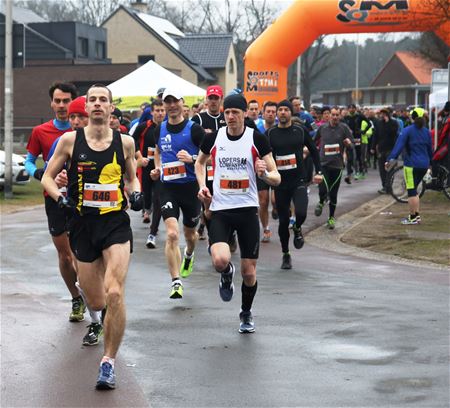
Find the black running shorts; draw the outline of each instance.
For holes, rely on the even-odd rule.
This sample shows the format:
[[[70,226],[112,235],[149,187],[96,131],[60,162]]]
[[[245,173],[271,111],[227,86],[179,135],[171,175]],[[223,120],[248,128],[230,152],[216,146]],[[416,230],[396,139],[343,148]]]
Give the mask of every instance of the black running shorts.
[[[257,207],[245,207],[236,209],[213,211],[208,232],[211,245],[220,242],[228,243],[231,232],[235,230],[237,233],[241,259],[257,259],[259,255],[260,229],[258,211]]]
[[[103,215],[98,215],[74,216],[69,223],[69,239],[71,248],[77,260],[84,262],[92,262],[102,256],[102,251],[107,248],[115,244],[125,243],[130,241],[130,252],[131,254],[133,245],[132,231],[130,225],[130,219],[128,215],[125,211],[117,211]]]
[[[161,208],[161,213],[164,220],[173,217],[178,220],[181,208],[183,215],[183,226],[190,228],[194,228],[199,221],[201,209],[201,204],[197,196],[199,189],[197,182],[181,183],[165,183],[163,182],[161,186],[160,196]]]
[[[49,196],[45,196],[45,209],[47,217],[49,231],[52,236],[59,236],[67,231],[68,225],[68,219],[64,211],[58,207],[58,203]]]

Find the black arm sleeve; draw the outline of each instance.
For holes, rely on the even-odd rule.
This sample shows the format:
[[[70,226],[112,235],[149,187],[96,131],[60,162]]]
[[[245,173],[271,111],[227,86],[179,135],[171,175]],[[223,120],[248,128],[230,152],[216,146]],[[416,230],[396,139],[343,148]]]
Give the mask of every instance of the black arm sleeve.
[[[194,144],[198,147],[200,147],[205,137],[205,132],[203,128],[198,124],[193,124],[191,130],[191,137]]]
[[[154,135],[155,147],[158,145],[160,137],[160,132],[161,128],[158,124],[154,131]]]
[[[270,146],[269,138],[266,136],[255,130],[254,132],[253,141],[254,139],[254,144],[259,153],[261,158],[270,153],[271,153],[272,150]]]
[[[146,128],[146,124],[145,122],[137,126],[134,132],[132,137],[134,138],[135,144],[135,149],[136,151],[140,151],[140,136],[145,128]]]
[[[320,158],[319,153],[314,142],[308,132],[304,131],[304,143],[306,147],[307,147],[309,151],[315,167],[316,173],[322,171],[320,162]]]
[[[211,154],[211,150],[214,145],[217,135],[217,131],[214,132],[209,134],[204,138],[202,143],[201,144],[200,149],[204,154],[209,155]]]

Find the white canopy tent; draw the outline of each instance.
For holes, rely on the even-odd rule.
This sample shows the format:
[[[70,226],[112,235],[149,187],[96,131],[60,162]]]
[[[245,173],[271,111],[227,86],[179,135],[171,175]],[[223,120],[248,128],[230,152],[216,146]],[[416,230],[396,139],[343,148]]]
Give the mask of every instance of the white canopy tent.
[[[150,97],[156,96],[157,90],[162,87],[168,87],[173,88],[179,91],[186,97],[194,97],[198,99],[204,97],[206,93],[205,90],[174,74],[153,61],[149,61],[134,71],[107,86],[111,91],[116,105],[122,109],[129,109],[138,108],[142,102],[149,101]]]
[[[449,100],[448,96],[448,87],[443,87],[429,95],[429,104],[430,108],[435,107],[438,109],[442,109],[447,101]]]

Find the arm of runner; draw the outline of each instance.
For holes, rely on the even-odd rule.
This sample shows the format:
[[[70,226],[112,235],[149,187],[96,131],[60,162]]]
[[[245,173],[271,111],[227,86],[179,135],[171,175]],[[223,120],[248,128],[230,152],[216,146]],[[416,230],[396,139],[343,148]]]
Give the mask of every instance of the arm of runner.
[[[41,181],[44,188],[51,197],[57,202],[61,194],[61,193],[55,180],[58,174],[64,166],[64,165],[70,158],[71,152],[72,152],[75,139],[75,132],[68,132],[62,136],[51,159],[49,161]]]
[[[142,154],[140,151],[136,151],[135,156],[137,163],[137,167],[145,167],[147,166],[149,162],[148,158],[142,156]]]
[[[206,163],[210,155],[205,154],[204,152],[200,151],[197,159],[195,163],[195,172],[199,187],[198,197],[204,204],[209,206],[212,197],[210,192],[206,185]]]
[[[125,176],[128,182],[130,192],[140,192],[141,189],[139,181],[136,175],[136,171],[137,167],[135,156],[135,145],[134,141],[132,137],[128,135],[122,135],[122,139],[124,147],[126,153],[125,158]]]
[[[275,186],[279,185],[281,182],[281,177],[276,167],[275,161],[274,161],[272,153],[268,153],[260,159],[256,159],[255,164],[255,170],[258,176],[270,185]]]
[[[159,148],[156,144],[155,150],[154,159],[155,168],[151,170],[150,175],[151,179],[154,180],[154,181],[159,179],[161,174],[161,160]]]

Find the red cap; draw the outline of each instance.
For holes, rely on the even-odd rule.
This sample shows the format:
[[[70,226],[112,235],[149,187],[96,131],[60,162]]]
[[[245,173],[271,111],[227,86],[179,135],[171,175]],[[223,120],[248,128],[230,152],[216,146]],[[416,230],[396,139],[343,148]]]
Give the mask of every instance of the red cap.
[[[86,102],[86,98],[84,96],[80,96],[75,99],[71,102],[69,106],[68,113],[69,117],[72,114],[77,113],[83,116],[88,117],[88,114],[85,109]]]
[[[219,97],[221,97],[223,96],[223,92],[222,88],[218,85],[213,85],[208,87],[206,93],[206,97],[207,97],[211,95],[215,95]]]

